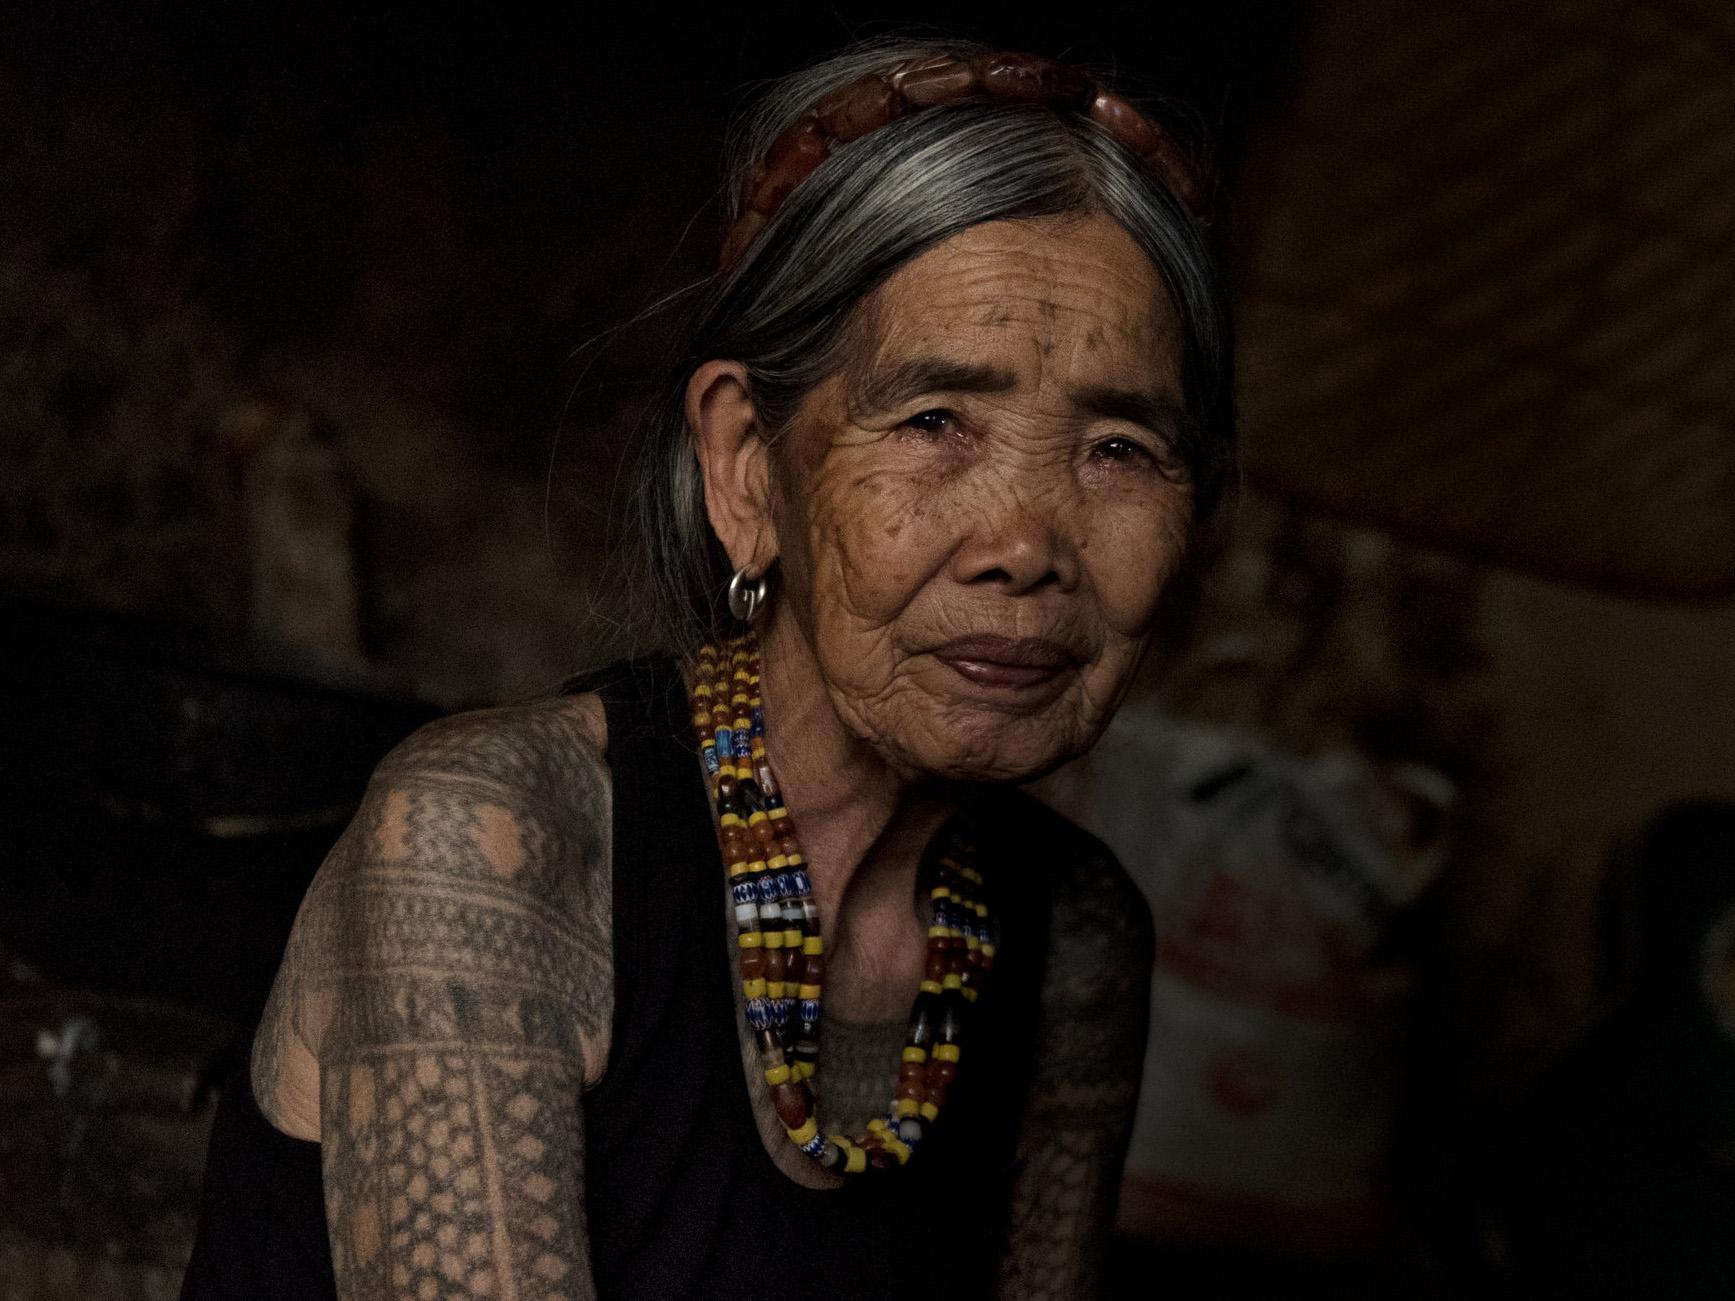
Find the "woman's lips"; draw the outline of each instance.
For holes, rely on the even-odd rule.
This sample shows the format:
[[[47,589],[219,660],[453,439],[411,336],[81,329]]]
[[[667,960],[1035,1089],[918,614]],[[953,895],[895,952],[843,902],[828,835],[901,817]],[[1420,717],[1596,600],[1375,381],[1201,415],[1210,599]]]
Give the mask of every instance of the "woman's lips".
[[[983,634],[956,638],[936,648],[932,654],[968,681],[984,687],[1019,690],[1043,684],[1078,664],[1081,658],[1064,645],[1036,638],[1015,639]]]

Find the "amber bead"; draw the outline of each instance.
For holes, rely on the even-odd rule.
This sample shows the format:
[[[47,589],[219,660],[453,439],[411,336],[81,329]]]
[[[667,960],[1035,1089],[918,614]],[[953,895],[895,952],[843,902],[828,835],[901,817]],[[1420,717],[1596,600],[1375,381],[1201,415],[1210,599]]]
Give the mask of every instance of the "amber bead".
[[[899,1078],[900,1086],[913,1082],[925,1085],[928,1075],[928,1066],[920,1062],[905,1062],[900,1065]]]
[[[944,1088],[953,1082],[957,1075],[957,1063],[940,1059],[933,1059],[925,1064],[926,1080],[930,1087]]]
[[[743,209],[769,216],[775,213],[795,187],[810,174],[829,154],[830,140],[811,114],[786,128],[773,142],[766,154],[763,172],[752,191],[743,193]]]
[[[938,56],[892,74],[893,85],[904,101],[913,108],[925,108],[967,97],[977,90],[976,74],[968,62],[945,56]]]
[[[1165,135],[1153,151],[1141,156],[1141,162],[1149,169],[1161,175],[1170,189],[1187,209],[1196,213],[1203,211],[1203,190],[1190,162],[1172,140]]]
[[[923,1100],[926,1091],[924,1082],[919,1080],[901,1081],[898,1086],[896,1096],[901,1099],[906,1098],[918,1101]]]
[[[741,975],[744,981],[757,979],[764,976],[765,968],[766,951],[760,948],[740,950]]]
[[[823,985],[825,974],[825,960],[822,954],[807,954],[805,958],[802,975],[802,983],[813,985]]]
[[[1148,167],[1158,172],[1180,200],[1191,209],[1198,209],[1200,189],[1191,165],[1169,135],[1123,98],[1107,92],[1099,92],[1092,99],[1089,110],[1090,118],[1110,132],[1118,142]]]
[[[787,1128],[797,1128],[807,1119],[809,1112],[809,1101],[806,1089],[801,1086],[792,1084],[783,1084],[770,1087],[772,1102],[779,1118]]]
[[[1154,148],[1158,139],[1158,129],[1125,99],[1111,93],[1100,92],[1093,98],[1089,112],[1091,119],[1109,131],[1122,146],[1135,155],[1142,156]]]
[[[882,75],[874,73],[862,77],[822,97],[814,107],[821,129],[841,144],[852,141],[884,125],[900,114],[904,106],[901,98]]]
[[[768,803],[780,801],[781,797],[779,789],[767,761],[757,758],[753,763],[755,778]]]
[[[766,950],[765,977],[768,981],[779,982],[786,980],[791,953],[785,948]]]
[[[1024,102],[1040,103],[1047,102],[1066,107],[1085,107],[1094,88],[1089,78],[1080,70],[1039,55],[1003,52],[997,52],[972,58],[971,65],[982,88],[997,97]]]
[[[927,962],[926,971],[926,979],[934,981],[941,981],[950,969],[950,961],[946,954],[938,952],[931,952]]]

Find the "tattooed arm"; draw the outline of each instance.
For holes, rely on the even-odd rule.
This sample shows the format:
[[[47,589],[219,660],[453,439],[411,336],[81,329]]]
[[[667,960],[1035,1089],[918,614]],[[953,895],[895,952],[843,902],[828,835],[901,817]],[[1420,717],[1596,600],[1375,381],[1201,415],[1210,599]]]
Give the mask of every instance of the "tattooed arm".
[[[611,1007],[608,774],[599,756],[599,721],[582,703],[568,699],[453,718],[424,729],[395,750],[378,768],[358,814],[316,877],[300,915],[255,1045],[253,1071],[260,1107],[285,1129],[316,1095],[328,1225],[340,1298],[592,1298],[583,1208],[581,1089],[601,1073]]]
[[[1100,1295],[1102,1262],[1108,1244],[1142,1070],[1147,1030],[1154,937],[1149,907],[1127,874],[1094,840],[1075,855],[1056,881],[1047,968],[1039,1012],[1037,1069],[1020,1132],[1008,1247],[1001,1263],[1000,1296],[1008,1301],[1071,1301]]]

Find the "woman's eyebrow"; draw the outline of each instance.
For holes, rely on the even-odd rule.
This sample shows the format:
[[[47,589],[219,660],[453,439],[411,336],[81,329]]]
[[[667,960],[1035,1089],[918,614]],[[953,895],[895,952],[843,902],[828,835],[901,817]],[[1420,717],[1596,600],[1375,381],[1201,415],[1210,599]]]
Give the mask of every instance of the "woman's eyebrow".
[[[1141,426],[1172,441],[1189,431],[1190,418],[1183,404],[1166,394],[1106,386],[1086,386],[1070,390],[1069,395],[1074,406],[1083,413],[1103,419],[1121,420]]]
[[[1011,370],[939,356],[920,356],[900,361],[866,377],[851,405],[854,416],[888,412],[912,399],[929,393],[1003,393],[1017,386],[1017,377]],[[1164,393],[1091,384],[1068,391],[1076,410],[1091,417],[1128,421],[1172,441],[1186,433],[1190,418],[1183,404]]]
[[[915,397],[932,392],[986,393],[1006,392],[1016,386],[1015,373],[1006,369],[936,356],[920,356],[901,361],[871,375],[863,382],[853,405],[859,413],[887,412]]]

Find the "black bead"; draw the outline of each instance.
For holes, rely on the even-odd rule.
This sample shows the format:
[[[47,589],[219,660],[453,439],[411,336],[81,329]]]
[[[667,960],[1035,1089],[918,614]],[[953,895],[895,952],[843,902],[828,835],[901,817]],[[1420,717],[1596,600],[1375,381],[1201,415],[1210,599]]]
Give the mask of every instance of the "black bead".
[[[933,1041],[941,1010],[938,998],[926,990],[917,995],[912,1011],[906,1041],[908,1045],[926,1049]]]
[[[964,1000],[959,990],[947,990],[941,1000],[941,1008],[935,1033],[937,1042],[941,1044],[957,1044],[961,1041],[964,1019]]]

